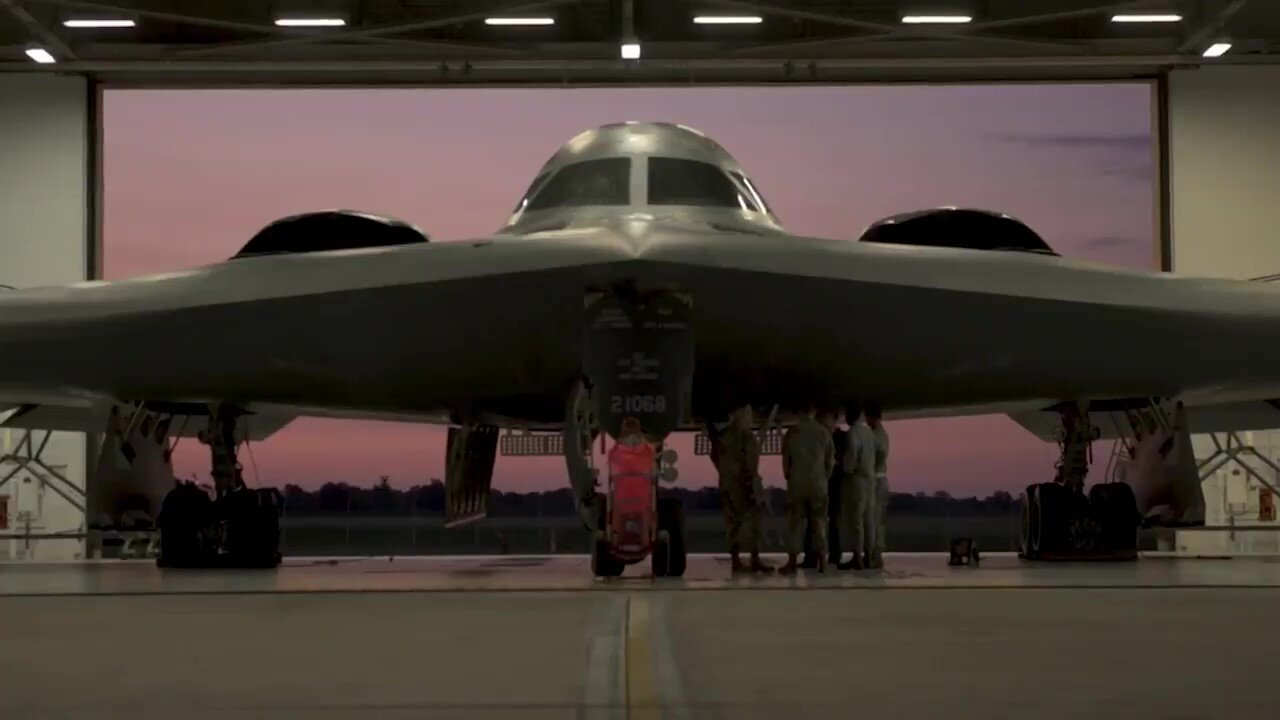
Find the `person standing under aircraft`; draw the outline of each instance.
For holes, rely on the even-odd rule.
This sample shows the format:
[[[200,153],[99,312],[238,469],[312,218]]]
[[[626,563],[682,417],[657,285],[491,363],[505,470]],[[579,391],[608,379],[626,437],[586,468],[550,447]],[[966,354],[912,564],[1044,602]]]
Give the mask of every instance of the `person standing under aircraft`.
[[[829,431],[832,437],[834,452],[834,466],[827,479],[827,517],[820,517],[815,520],[826,525],[827,557],[829,566],[834,567],[840,562],[841,555],[840,538],[840,526],[842,519],[840,503],[843,479],[842,461],[847,441],[847,432],[838,426],[839,414],[836,410],[824,410],[818,414],[818,419]],[[814,553],[814,532],[810,528],[806,533],[803,560],[800,567],[806,569],[814,569],[818,567],[817,557]],[[808,522],[814,522],[815,518],[809,517]]]
[[[889,449],[889,439],[882,421],[882,412],[878,403],[869,403],[865,411],[867,422],[874,434],[874,478],[873,523],[872,542],[868,566],[875,569],[884,568],[883,558],[886,542],[886,525],[889,490],[887,478],[887,461]]]
[[[852,402],[845,413],[849,423],[848,440],[843,460],[844,480],[842,491],[842,503],[844,507],[844,531],[853,554],[851,560],[837,565],[842,570],[860,570],[865,568],[874,542],[873,506],[875,459],[875,435],[865,419],[862,406]]]
[[[819,572],[825,572],[827,563],[826,530],[822,520],[827,511],[827,480],[834,467],[834,451],[830,429],[815,417],[816,409],[811,406],[798,422],[788,430],[783,439],[782,467],[787,489],[787,514],[789,533],[788,560],[781,572],[793,575],[797,569],[797,559],[804,536],[806,517],[809,533],[813,539],[813,550]]]
[[[841,538],[841,528],[844,497],[843,492],[844,476],[843,461],[848,445],[848,431],[836,426],[836,412],[830,414],[831,430],[835,452],[835,466],[828,479],[828,516],[826,520],[828,524],[827,544],[828,548],[828,561],[831,566],[837,566],[842,555]]]
[[[760,560],[759,549],[761,532],[760,509],[756,493],[760,448],[759,441],[752,429],[753,415],[751,405],[744,405],[733,413],[727,426],[717,439],[716,458],[721,502],[724,512],[733,572],[767,572],[772,569]],[[744,566],[739,557],[743,549],[750,553],[750,564]]]

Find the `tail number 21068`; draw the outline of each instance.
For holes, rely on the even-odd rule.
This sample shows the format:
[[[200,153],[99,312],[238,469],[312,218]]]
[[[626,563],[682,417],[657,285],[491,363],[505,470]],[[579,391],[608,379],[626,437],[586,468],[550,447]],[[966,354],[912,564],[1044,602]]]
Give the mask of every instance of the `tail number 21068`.
[[[639,413],[666,412],[666,398],[661,395],[616,395],[611,398],[611,412],[616,413],[628,412],[633,413]]]

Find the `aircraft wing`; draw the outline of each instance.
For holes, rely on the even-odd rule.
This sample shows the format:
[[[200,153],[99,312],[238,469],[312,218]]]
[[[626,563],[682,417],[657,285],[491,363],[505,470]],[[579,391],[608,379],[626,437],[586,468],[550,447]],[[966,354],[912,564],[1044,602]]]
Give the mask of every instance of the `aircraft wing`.
[[[92,433],[103,433],[112,408],[112,403],[95,403],[78,406],[29,404],[10,407],[8,413],[0,409],[0,429],[39,430]],[[238,436],[256,442],[266,440],[291,422],[295,416],[290,414],[254,412],[239,419]],[[193,438],[207,426],[207,415],[176,412],[171,415],[169,437],[182,437]]]
[[[1188,426],[1191,434],[1201,434],[1234,431],[1268,430],[1280,427],[1280,399],[1197,405],[1188,405]],[[1025,429],[1043,440],[1052,441],[1061,426],[1056,412],[1041,410],[1030,410],[1014,413],[1009,413],[1009,417]],[[1091,425],[1099,430],[1101,439],[1114,439],[1131,435],[1123,412],[1114,411],[1089,412]]]
[[[130,280],[12,291],[0,295],[0,402],[65,406],[140,400],[177,403],[227,401],[329,416],[439,419],[471,403],[482,403],[484,412],[562,417],[563,397],[548,403],[544,392],[548,383],[568,387],[577,366],[577,325],[586,271],[626,257],[608,231],[590,230],[555,235],[243,258],[207,267]]]
[[[880,398],[888,412],[933,417],[1053,399],[1196,398],[1196,405],[1280,397],[1280,369],[1273,339],[1280,334],[1280,289],[1273,284],[1185,277],[1123,269],[1038,254],[723,233],[700,241],[695,236],[673,233],[654,240],[646,255],[661,262],[662,275],[672,284],[694,289],[700,365],[730,376],[736,364],[842,397]],[[1205,352],[1208,347],[1231,348],[1231,352]],[[705,338],[707,325],[717,337]]]
[[[81,401],[232,402],[305,414],[455,422],[462,417],[549,428],[563,421],[565,393],[581,372],[583,293],[624,283],[680,289],[692,295],[698,378],[732,385],[763,401],[790,388],[814,389],[834,398],[878,398],[893,416],[972,414],[976,408],[1027,407],[1058,398],[1201,397],[1206,404],[1280,398],[1280,371],[1272,339],[1280,334],[1280,289],[1271,284],[1189,278],[1122,270],[1038,254],[892,245],[798,237],[776,232],[741,232],[653,220],[639,228],[606,223],[470,241],[242,258],[208,267],[131,280],[7,292],[0,297],[0,401],[38,405],[40,398]],[[1207,345],[1234,348],[1231,354],[1202,352]]]

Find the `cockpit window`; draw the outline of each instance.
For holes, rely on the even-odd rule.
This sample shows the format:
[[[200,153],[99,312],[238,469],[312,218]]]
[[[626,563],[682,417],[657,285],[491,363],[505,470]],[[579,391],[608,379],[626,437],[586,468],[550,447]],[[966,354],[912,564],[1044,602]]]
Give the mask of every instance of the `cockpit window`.
[[[526,206],[527,210],[533,211],[561,207],[600,206],[624,206],[630,204],[630,158],[620,157],[584,161],[564,166],[539,188],[530,188],[534,194]]]
[[[550,176],[550,173],[542,173],[535,178],[530,185],[513,211],[514,214],[526,209],[532,198],[541,188]]]
[[[674,158],[652,157],[648,159],[648,201],[650,205],[683,205],[711,207],[739,208],[755,212],[761,212],[756,202],[717,166],[699,161]]]
[[[768,205],[763,196],[750,180],[746,176],[739,172],[731,171],[730,174],[751,196],[760,207],[767,213],[773,215],[772,210]]]

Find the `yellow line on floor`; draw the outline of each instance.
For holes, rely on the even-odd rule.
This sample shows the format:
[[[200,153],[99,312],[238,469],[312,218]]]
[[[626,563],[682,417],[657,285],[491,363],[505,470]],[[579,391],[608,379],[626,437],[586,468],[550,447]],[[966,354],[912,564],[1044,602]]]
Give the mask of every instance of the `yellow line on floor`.
[[[631,593],[628,599],[625,654],[626,670],[626,697],[627,717],[631,720],[644,720],[661,718],[661,710],[655,688],[653,673],[653,657],[651,643],[649,599],[642,593]]]

